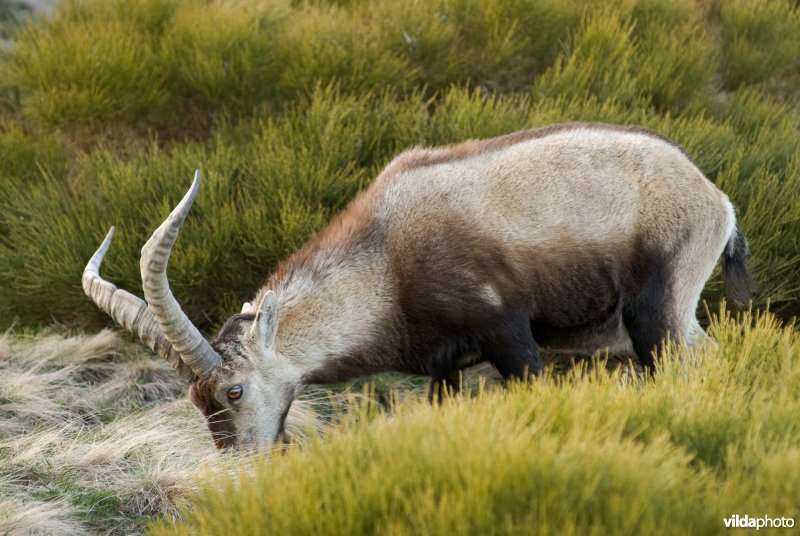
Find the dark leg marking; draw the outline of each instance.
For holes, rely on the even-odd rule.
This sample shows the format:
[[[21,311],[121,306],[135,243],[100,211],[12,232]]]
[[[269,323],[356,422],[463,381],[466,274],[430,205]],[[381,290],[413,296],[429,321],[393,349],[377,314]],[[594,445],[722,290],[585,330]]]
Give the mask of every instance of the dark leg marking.
[[[633,298],[623,306],[623,322],[627,330],[635,352],[644,368],[649,371],[651,377],[655,373],[656,357],[660,358],[666,338],[670,335],[675,336],[676,332],[672,315],[672,309],[673,301],[670,283],[665,268],[647,281]]]
[[[543,362],[537,345],[531,331],[530,320],[527,309],[519,307],[507,312],[503,319],[500,328],[482,341],[480,345],[481,358],[492,362],[495,367],[504,379],[526,379],[529,375],[538,376],[543,368]]]
[[[455,370],[446,374],[431,378],[429,384],[428,399],[431,404],[437,401],[440,405],[446,396],[457,394],[461,391],[461,370]]]

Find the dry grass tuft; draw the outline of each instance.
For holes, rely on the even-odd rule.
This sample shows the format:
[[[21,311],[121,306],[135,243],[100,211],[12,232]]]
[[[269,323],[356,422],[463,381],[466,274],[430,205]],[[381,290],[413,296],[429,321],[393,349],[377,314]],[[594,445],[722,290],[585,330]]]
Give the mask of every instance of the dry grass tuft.
[[[25,533],[56,534],[66,536],[85,534],[85,528],[81,523],[65,515],[69,511],[65,500],[50,501],[46,502],[33,500],[27,501],[12,499],[0,499],[0,530],[4,533]]]
[[[140,348],[124,341],[116,332],[105,330],[97,334],[65,336],[50,332],[37,336],[6,333],[0,337],[0,483],[0,534],[34,531],[55,534],[77,534],[91,532],[139,533],[152,516],[175,516],[189,493],[198,491],[195,479],[207,466],[225,467],[236,459],[219,457],[201,417],[185,396],[186,387],[168,365]],[[311,402],[294,404],[286,428],[300,442],[309,426],[320,430],[324,423],[309,410]]]

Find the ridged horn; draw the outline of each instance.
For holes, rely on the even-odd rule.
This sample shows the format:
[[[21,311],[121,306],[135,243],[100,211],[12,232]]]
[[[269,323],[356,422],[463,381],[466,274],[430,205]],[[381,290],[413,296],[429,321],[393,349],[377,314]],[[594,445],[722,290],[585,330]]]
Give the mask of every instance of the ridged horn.
[[[190,382],[196,379],[195,373],[182,360],[180,355],[166,339],[144,301],[139,298],[103,279],[98,272],[115,234],[115,227],[111,227],[103,242],[84,269],[82,283],[84,291],[102,311],[109,315],[115,322],[129,331],[158,355],[168,361],[181,377]]]
[[[181,225],[185,219],[196,197],[200,182],[200,173],[198,169],[191,187],[181,201],[154,233],[141,250],[140,267],[144,293],[148,307],[165,337],[180,354],[183,360],[199,378],[207,378],[221,363],[221,358],[187,317],[170,291],[166,270],[171,250],[176,240]]]

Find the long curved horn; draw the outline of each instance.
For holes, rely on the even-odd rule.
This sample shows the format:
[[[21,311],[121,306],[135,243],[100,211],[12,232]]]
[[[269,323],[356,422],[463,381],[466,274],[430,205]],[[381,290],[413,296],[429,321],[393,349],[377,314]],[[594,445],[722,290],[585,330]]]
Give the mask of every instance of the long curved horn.
[[[170,291],[166,270],[171,250],[177,238],[178,232],[196,197],[200,182],[200,173],[198,169],[191,187],[182,200],[153,234],[143,247],[140,262],[143,290],[148,306],[165,337],[180,354],[184,362],[201,378],[207,378],[221,363],[221,358],[187,317]]]
[[[196,380],[196,375],[182,360],[180,355],[164,336],[144,301],[139,298],[103,279],[99,273],[100,266],[115,234],[113,225],[104,240],[84,269],[82,281],[84,291],[102,311],[109,315],[113,320],[129,331],[157,354],[169,362],[182,378],[190,382]]]

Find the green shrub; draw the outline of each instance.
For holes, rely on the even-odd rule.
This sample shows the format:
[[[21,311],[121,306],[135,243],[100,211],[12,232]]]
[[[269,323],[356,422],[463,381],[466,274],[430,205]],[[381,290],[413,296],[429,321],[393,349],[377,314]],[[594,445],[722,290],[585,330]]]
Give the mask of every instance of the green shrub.
[[[151,527],[153,534],[273,533],[398,534],[648,534],[725,533],[723,519],[733,514],[792,516],[800,505],[800,474],[798,465],[800,425],[793,415],[800,410],[800,336],[790,327],[783,329],[771,314],[735,319],[725,315],[712,323],[711,330],[720,347],[678,354],[675,348],[657,380],[644,385],[624,373],[577,367],[565,376],[546,376],[528,387],[519,385],[448,399],[440,408],[413,397],[395,401],[388,415],[368,406],[354,409],[337,429],[316,441],[259,459],[255,471],[236,475],[214,473],[180,521],[163,521]]]
[[[619,1],[614,8],[595,0],[581,2],[506,0],[375,1],[344,3],[292,3],[281,1],[202,2],[198,0],[84,0],[65,2],[54,18],[25,26],[16,36],[18,42],[0,68],[9,81],[10,101],[20,100],[23,113],[48,125],[107,124],[154,128],[172,137],[197,137],[175,129],[174,124],[206,126],[221,114],[275,113],[294,100],[307,97],[317,84],[335,84],[343,91],[354,94],[391,88],[406,96],[423,87],[429,95],[457,83],[500,93],[527,89],[539,74],[551,68],[565,42],[573,45],[560,62],[578,62],[557,77],[562,80],[548,89],[549,96],[567,88],[574,94],[604,85],[603,94],[628,95],[641,91],[661,108],[686,107],[710,76],[716,50],[701,24],[700,13],[687,2],[669,3],[662,0]],[[627,90],[616,86],[640,80]]]
[[[723,50],[726,56],[725,75],[725,86],[734,89],[743,84],[750,84],[762,82],[772,77],[780,75],[788,69],[800,67],[800,13],[795,3],[790,0],[731,0],[722,3],[721,17]]]
[[[229,109],[236,112],[251,113],[258,104],[276,98],[282,69],[280,53],[276,51],[276,40],[272,37],[281,31],[281,26],[288,14],[288,7],[279,2],[263,3],[248,2],[224,3],[183,2],[171,21],[170,31],[161,40],[161,53],[157,70],[162,71],[168,93],[182,108],[185,113],[206,113],[221,109]]]
[[[635,24],[628,20],[624,20],[616,13],[596,15],[586,18],[569,46],[552,67],[536,80],[533,90],[535,98],[586,98],[595,97],[601,100],[614,100],[624,102],[632,102],[637,101],[640,107],[646,107],[646,100],[637,92],[636,81],[631,74],[631,64],[634,52],[633,32]]]
[[[26,183],[36,182],[41,174],[45,173],[57,176],[64,176],[68,171],[67,167],[69,158],[65,142],[57,135],[45,131],[37,130],[26,132],[20,123],[12,121],[4,121],[0,118],[0,179],[0,188],[11,187],[17,187]]]
[[[39,25],[27,25],[17,34],[18,43],[0,71],[19,87],[34,89],[23,93],[22,106],[35,118],[49,124],[59,124],[81,121],[118,119],[131,122],[160,110],[164,102],[162,80],[153,73],[157,52],[150,35],[139,25],[132,23],[137,19],[129,18],[130,12],[106,14],[104,9],[94,12],[77,2],[65,2],[58,17]],[[124,6],[120,1],[112,6]],[[147,10],[134,10],[139,14]]]
[[[585,19],[569,45],[553,66],[536,80],[532,93],[538,98],[569,97],[610,99],[641,108],[655,107],[661,110],[682,111],[691,104],[705,105],[705,89],[711,77],[716,61],[716,49],[706,31],[693,18],[681,25],[649,21],[641,12],[642,20],[621,18],[619,12],[599,12]]]
[[[707,31],[698,24],[689,24],[676,27],[658,23],[649,25],[640,38],[633,61],[635,75],[639,82],[639,90],[650,98],[654,106],[662,110],[682,110],[694,104],[699,108],[706,105],[705,89],[714,73],[717,62],[717,49]]]
[[[381,41],[360,22],[340,8],[329,8],[324,10],[312,9],[298,12],[298,16],[286,29],[287,39],[279,45],[287,61],[281,84],[287,93],[306,95],[318,82],[327,85],[338,82],[347,91],[355,93],[367,92],[374,88],[389,87],[399,88],[406,83],[413,84],[414,70],[402,59],[393,55],[381,45]]]

